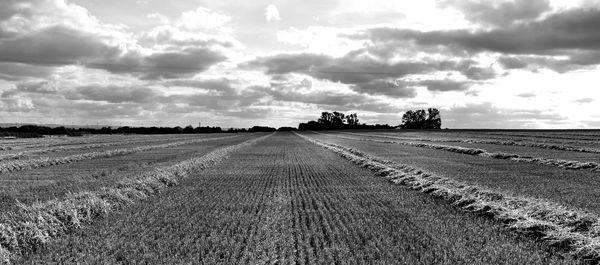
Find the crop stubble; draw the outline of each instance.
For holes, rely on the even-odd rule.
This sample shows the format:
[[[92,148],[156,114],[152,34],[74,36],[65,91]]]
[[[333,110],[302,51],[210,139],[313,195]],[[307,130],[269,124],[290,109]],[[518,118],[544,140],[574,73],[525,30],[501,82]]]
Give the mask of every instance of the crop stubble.
[[[358,141],[331,136],[307,133],[313,138],[358,149],[367,153],[375,155],[391,161],[395,161],[428,171],[432,173],[468,183],[499,190],[511,194],[543,199],[555,202],[577,209],[581,209],[600,214],[600,196],[596,187],[600,186],[600,179],[597,172],[582,170],[568,170],[540,165],[467,155],[439,150],[384,143]]]
[[[209,140],[210,138],[199,138],[207,140],[189,144],[132,153],[126,155],[84,160],[74,163],[57,165],[28,170],[0,174],[0,210],[6,211],[14,207],[16,200],[26,204],[36,201],[43,201],[47,199],[64,196],[64,194],[81,191],[88,191],[107,186],[121,179],[153,169],[154,167],[170,165],[194,156],[201,156],[217,148],[241,142],[250,138],[252,136],[241,136],[215,140]]]
[[[369,171],[355,166],[331,152],[311,144],[289,133],[279,133],[251,147],[243,148],[218,166],[198,173],[160,195],[129,207],[122,214],[110,216],[106,219],[66,237],[22,262],[30,263],[49,262],[148,262],[155,263],[216,262],[246,264],[279,262],[304,264],[311,263],[368,264],[372,263],[443,264],[471,264],[480,263],[504,264],[525,263],[529,264],[572,263],[549,254],[539,245],[506,230],[500,225],[487,219],[465,213],[420,193],[402,187],[392,186]]]

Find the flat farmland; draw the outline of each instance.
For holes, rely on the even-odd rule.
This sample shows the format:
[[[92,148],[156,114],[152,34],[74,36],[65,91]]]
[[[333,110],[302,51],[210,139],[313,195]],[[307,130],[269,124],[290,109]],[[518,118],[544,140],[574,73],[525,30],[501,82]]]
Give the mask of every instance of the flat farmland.
[[[564,151],[553,145],[549,146],[536,142],[525,142],[510,140],[497,141],[486,139],[463,139],[455,137],[435,138],[407,138],[386,134],[370,133],[372,134],[356,133],[342,133],[337,136],[352,138],[359,140],[398,142],[400,143],[405,142],[458,147],[469,149],[480,149],[488,152],[495,153],[512,154],[520,156],[536,158],[540,157],[545,158],[584,162],[600,163],[600,149],[596,150],[592,148],[580,147],[583,149],[579,150],[577,148],[569,149],[563,145]]]
[[[91,137],[87,143],[84,138],[39,139],[32,142],[21,140],[3,144],[5,154],[55,148],[51,156],[28,155],[2,161],[0,214],[0,260],[16,264],[374,264],[596,264],[600,259],[600,192],[600,173],[591,167],[600,154],[582,150],[547,148],[548,141],[576,142],[596,137],[596,131],[541,132],[473,131],[448,132],[388,131],[293,132],[189,135]],[[529,160],[512,160],[479,153],[475,149],[545,158],[551,161],[563,159],[578,162],[575,167]],[[481,143],[500,139],[529,145]],[[469,142],[465,139],[476,139],[483,142]]]
[[[60,164],[27,170],[22,170],[0,174],[0,199],[0,209],[14,207],[16,200],[25,203],[59,197],[69,193],[94,190],[98,188],[105,187],[123,178],[147,171],[155,167],[170,165],[197,156],[203,155],[217,148],[241,142],[248,139],[251,135],[208,135],[195,138],[198,140],[205,140],[187,144],[119,155],[82,160],[72,163]],[[186,138],[174,137],[170,140],[164,137],[159,137],[155,140],[149,139],[134,143],[126,142],[121,145],[104,148],[100,150],[79,150],[80,153],[99,151],[109,152],[114,149],[141,147],[172,143],[177,143],[183,140],[190,140],[190,136]],[[73,155],[73,152],[61,153],[66,156]],[[55,157],[59,157],[59,153],[55,153]]]
[[[587,170],[571,170],[542,165],[499,159],[481,157],[440,150],[379,142],[361,141],[344,138],[345,134],[324,134],[308,133],[310,137],[332,143],[354,148],[386,159],[404,164],[443,176],[469,183],[503,191],[513,194],[543,199],[594,212],[600,214],[600,193],[598,189],[600,185],[600,173]],[[531,152],[540,152],[535,149]],[[448,145],[455,143],[444,143]]]
[[[546,132],[527,131],[505,132],[473,131],[464,130],[458,131],[439,131],[425,132],[421,131],[407,132],[399,132],[396,130],[384,130],[373,133],[375,134],[400,137],[437,139],[462,140],[470,139],[479,140],[506,141],[510,141],[520,143],[536,143],[550,145],[564,145],[580,147],[600,148],[600,143],[598,140],[600,136],[593,133],[585,132],[566,132],[562,131]],[[360,133],[360,131],[355,132]]]
[[[60,263],[121,263],[288,264],[529,264],[567,264],[574,261],[551,255],[538,243],[505,230],[499,223],[474,215],[466,214],[448,205],[406,188],[393,186],[368,170],[357,167],[332,152],[311,144],[290,133],[278,133],[252,146],[242,149],[221,164],[191,176],[179,185],[156,197],[134,205],[93,225],[62,238],[42,251],[19,262],[35,264],[53,262]]]

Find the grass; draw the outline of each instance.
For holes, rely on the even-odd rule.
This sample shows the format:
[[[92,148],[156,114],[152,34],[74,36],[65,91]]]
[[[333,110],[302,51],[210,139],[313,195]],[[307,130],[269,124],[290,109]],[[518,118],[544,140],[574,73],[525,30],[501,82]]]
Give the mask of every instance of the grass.
[[[474,214],[467,214],[439,200],[407,188],[392,185],[369,170],[358,167],[334,153],[312,144],[290,133],[278,133],[248,148],[239,149],[219,165],[192,174],[178,185],[156,196],[124,208],[120,214],[115,214],[58,239],[56,243],[17,261],[24,264],[55,263],[144,263],[249,264],[278,263],[291,264],[558,264],[573,264],[578,261],[551,254],[541,245],[506,229],[499,223]]]
[[[512,196],[500,191],[495,191],[430,174],[419,169],[385,160],[348,147],[332,144],[302,136],[307,140],[332,151],[360,166],[366,167],[396,184],[404,185],[416,190],[441,198],[463,209],[482,214],[504,222],[512,229],[541,238],[551,246],[556,246],[576,257],[596,263],[600,261],[600,248],[597,243],[600,239],[600,218],[596,215],[580,211],[568,209],[560,205],[545,201],[529,198]]]
[[[51,239],[77,229],[81,228],[82,224],[90,223],[95,219],[107,216],[109,212],[122,208],[137,201],[159,193],[166,188],[175,185],[182,179],[186,178],[192,173],[218,163],[224,159],[232,152],[238,149],[252,144],[267,137],[263,136],[246,141],[239,144],[218,149],[203,156],[190,159],[168,167],[156,169],[133,178],[125,178],[119,181],[115,187],[101,189],[94,192],[82,192],[69,195],[63,198],[27,205],[19,205],[18,211],[9,213],[0,219],[0,252],[5,258],[14,259],[19,255],[37,251],[46,245]]]

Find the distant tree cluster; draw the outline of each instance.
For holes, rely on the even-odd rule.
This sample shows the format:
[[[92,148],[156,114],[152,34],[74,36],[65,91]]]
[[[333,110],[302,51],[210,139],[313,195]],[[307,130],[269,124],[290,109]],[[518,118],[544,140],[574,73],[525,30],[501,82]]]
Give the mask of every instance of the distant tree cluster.
[[[10,127],[0,128],[0,137],[31,138],[43,137],[47,135],[81,136],[87,134],[192,134],[215,133],[232,133],[255,132],[293,131],[298,129],[293,127],[281,127],[277,129],[272,127],[264,126],[254,126],[250,128],[231,128],[224,130],[220,127],[194,127],[189,125],[183,128],[179,126],[173,127],[137,127],[123,126],[115,128],[106,126],[101,128],[81,128],[51,127],[36,125],[24,125],[17,127],[16,126]]]
[[[402,124],[399,126],[404,129],[441,129],[441,118],[440,111],[435,108],[430,108],[426,111],[421,109],[416,111],[410,110],[405,113],[402,118]]]
[[[281,127],[276,130],[278,131],[297,131],[298,129],[294,127]]]
[[[318,123],[325,125],[325,126],[339,128],[344,127],[344,125],[358,125],[359,120],[356,113],[352,114],[346,115],[340,112],[335,111],[332,113],[326,112],[322,112],[322,116],[318,119]]]
[[[42,137],[46,135],[56,135],[77,136],[81,136],[85,134],[181,134],[210,133],[218,133],[225,132],[219,127],[192,127],[191,125],[184,128],[178,126],[176,127],[134,127],[124,126],[116,128],[109,127],[95,128],[68,128],[63,126],[57,127],[52,127],[36,125],[25,125],[17,127],[16,126],[0,128],[0,137],[6,137],[29,138]],[[242,129],[243,132],[247,131],[246,129]],[[238,131],[230,131],[234,133]]]
[[[80,136],[84,133],[81,130],[63,127],[52,127],[33,125],[23,125],[18,127],[16,126],[0,128],[0,137],[5,137],[28,138],[37,138],[42,137],[45,135],[61,135],[76,136]]]
[[[272,132],[276,131],[276,129],[271,127],[263,126],[254,126],[247,131],[249,132]]]
[[[359,120],[357,114],[355,113],[347,115],[340,112],[335,111],[331,113],[329,112],[322,112],[321,117],[316,121],[309,121],[305,123],[300,123],[298,129],[302,131],[307,130],[328,130],[351,129],[366,129],[393,128],[388,125],[373,125],[359,124]]]
[[[194,127],[189,125],[183,128],[179,126],[173,127],[132,127],[126,126],[113,129],[110,127],[104,127],[100,129],[100,133],[107,134],[117,134],[121,133],[128,134],[180,134],[209,133],[220,133],[224,131],[219,127]],[[92,130],[90,133],[97,133]]]

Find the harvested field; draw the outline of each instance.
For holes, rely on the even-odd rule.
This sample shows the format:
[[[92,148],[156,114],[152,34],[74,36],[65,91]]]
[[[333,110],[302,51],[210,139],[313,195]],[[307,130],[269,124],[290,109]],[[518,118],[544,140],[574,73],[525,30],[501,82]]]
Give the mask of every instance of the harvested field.
[[[87,158],[4,171],[0,176],[0,259],[19,264],[76,263],[109,264],[151,263],[258,264],[271,263],[320,264],[575,264],[600,261],[599,233],[600,217],[599,173],[592,170],[577,170],[469,154],[471,149],[559,158],[599,161],[598,154],[524,146],[442,141],[418,141],[414,139],[460,139],[456,133],[444,138],[438,133],[356,132],[245,134],[142,136],[138,141],[122,136],[111,139],[99,137],[88,143],[73,139],[37,141],[31,148],[15,147],[2,152],[34,152],[51,148],[49,161],[81,156]],[[0,163],[30,163],[40,158],[22,157]],[[486,139],[488,132],[469,132],[469,138]],[[414,143],[453,147],[449,148],[425,147]],[[413,143],[404,145],[393,141]]]
[[[566,149],[561,149],[541,150],[534,146],[528,146],[505,144],[487,144],[482,142],[472,142],[472,140],[450,140],[430,139],[408,140],[405,138],[349,133],[351,134],[326,134],[352,140],[379,142],[394,144],[399,144],[418,147],[441,150],[457,153],[502,159],[507,159],[520,162],[534,163],[576,170],[583,169],[588,169],[596,171],[600,171],[600,153],[595,152],[584,152],[580,150]]]
[[[514,161],[468,155],[440,150],[393,144],[362,141],[358,141],[331,136],[306,133],[313,138],[357,149],[389,160],[398,162],[436,174],[465,182],[504,191],[513,194],[549,200],[580,209],[600,213],[600,195],[596,187],[600,186],[599,172],[585,170],[570,170],[529,163],[522,163]]]
[[[221,164],[193,175],[165,193],[129,207],[119,214],[111,216],[75,233],[68,235],[41,251],[18,262],[27,263],[69,262],[114,263],[223,263],[246,264],[268,263],[327,264],[337,263],[348,264],[372,263],[443,264],[568,264],[574,261],[551,255],[535,242],[506,230],[499,224],[491,220],[462,212],[442,202],[406,188],[392,186],[369,171],[355,166],[333,153],[289,133],[279,133],[250,147],[241,149]]]
[[[59,197],[68,193],[95,189],[106,186],[126,177],[144,172],[156,167],[172,164],[196,156],[200,156],[220,147],[237,143],[247,140],[249,136],[221,138],[217,140],[203,141],[189,144],[150,150],[118,156],[94,159],[84,160],[71,164],[64,164],[16,172],[0,174],[0,194],[1,198],[0,209],[4,209],[15,206],[15,200],[25,203]]]
[[[591,149],[591,151],[597,153],[600,148],[600,136],[595,137],[586,133],[576,134],[585,136],[563,136],[564,132],[557,132],[543,133],[526,131],[517,133],[496,133],[473,131],[464,130],[456,131],[409,131],[407,132],[395,130],[382,130],[376,132],[368,131],[368,134],[372,134],[384,136],[399,137],[404,138],[433,140],[435,139],[446,140],[454,142],[473,141],[499,142],[503,144],[520,145],[525,146],[536,147],[547,149],[564,149],[565,146],[568,149]],[[351,133],[364,133],[364,131],[357,130]]]
[[[145,145],[155,145],[164,144],[176,141],[184,141],[194,139],[189,136],[185,137],[173,135],[174,136],[142,137],[137,138],[129,137],[117,137],[111,140],[106,138],[102,138],[102,141],[86,143],[78,142],[53,145],[30,148],[26,150],[11,151],[0,154],[0,162],[6,160],[29,159],[40,158],[44,157],[51,158],[79,154],[83,152],[90,152],[95,151],[97,152],[120,148],[133,148]],[[225,134],[213,135],[206,135],[201,137],[206,139],[224,137],[229,136]]]
[[[473,144],[490,145],[500,149],[502,146],[519,148],[519,147],[535,149],[542,149],[540,152],[549,150],[577,152],[597,154],[600,154],[600,148],[590,147],[590,143],[572,142],[555,142],[549,143],[545,141],[527,139],[505,138],[484,138],[480,135],[467,138],[457,136],[445,135],[440,135],[425,137],[403,137],[397,134],[377,133],[366,134],[361,133],[341,132],[344,134],[375,137],[398,140],[423,142],[434,143],[454,143]]]

